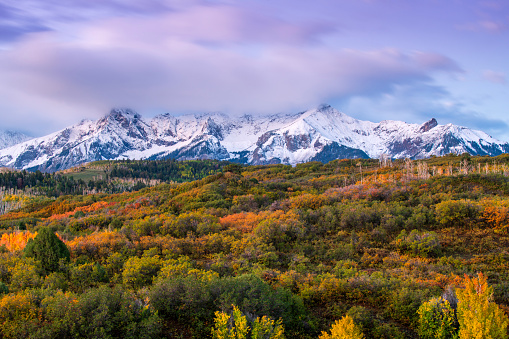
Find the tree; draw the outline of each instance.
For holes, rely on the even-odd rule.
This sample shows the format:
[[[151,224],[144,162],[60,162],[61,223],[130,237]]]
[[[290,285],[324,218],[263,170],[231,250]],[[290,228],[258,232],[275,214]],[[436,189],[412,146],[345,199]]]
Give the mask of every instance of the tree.
[[[276,323],[271,317],[263,316],[262,318],[258,317],[252,322],[252,330],[248,325],[248,321],[245,315],[240,311],[238,307],[233,306],[232,316],[224,312],[215,312],[214,328],[212,330],[213,339],[284,339],[284,328],[280,318]]]
[[[159,272],[161,268],[162,262],[158,255],[150,257],[151,256],[144,256],[140,258],[136,257],[132,257],[127,260],[124,265],[123,275],[123,280],[124,284],[129,286],[134,289],[138,289],[144,286],[152,284],[153,277]]]
[[[232,163],[227,165],[223,168],[223,172],[230,172],[236,174],[241,174],[243,168],[242,165],[234,163]]]
[[[506,331],[509,321],[507,317],[497,304],[492,301],[493,293],[493,288],[488,285],[486,276],[479,272],[478,277],[472,279],[465,275],[465,288],[456,290],[458,298],[458,319],[460,326],[459,335],[460,339],[502,339],[508,337]]]
[[[451,306],[448,300],[447,300],[442,297],[434,298],[422,304],[418,310],[419,318],[419,326],[418,331],[420,338],[427,339],[454,339],[458,338],[458,326],[455,311]]]
[[[364,335],[361,331],[358,326],[356,326],[352,318],[348,314],[339,320],[336,320],[331,329],[331,333],[324,332],[320,335],[319,339],[365,339]]]
[[[9,292],[8,286],[4,284],[4,283],[0,281],[0,295],[6,294],[10,293]]]
[[[32,257],[36,260],[41,262],[42,268],[48,272],[56,272],[59,268],[59,263],[60,259],[70,260],[70,253],[66,245],[48,228],[41,228],[35,238],[29,240],[24,250],[24,255],[27,257]]]
[[[216,312],[215,325],[214,329],[212,330],[212,334],[214,339],[248,339],[249,326],[247,324],[247,319],[235,305],[233,308],[233,317],[223,312]]]

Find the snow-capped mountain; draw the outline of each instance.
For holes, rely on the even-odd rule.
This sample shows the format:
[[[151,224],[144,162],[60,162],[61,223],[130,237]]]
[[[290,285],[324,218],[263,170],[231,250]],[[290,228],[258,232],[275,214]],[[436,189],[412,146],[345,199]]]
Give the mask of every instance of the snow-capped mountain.
[[[86,162],[109,159],[220,159],[252,164],[284,163],[293,165],[302,162],[314,160],[325,162],[339,158],[377,158],[383,153],[395,158],[410,158],[415,159],[438,155],[467,152],[474,155],[496,155],[509,152],[509,143],[500,142],[483,132],[453,125],[439,125],[434,118],[421,125],[395,121],[383,121],[379,123],[358,120],[346,115],[327,105],[323,105],[318,108],[294,114],[259,117],[247,115],[233,118],[219,113],[177,116],[163,114],[147,121],[134,111],[127,109],[114,109],[107,116],[95,121],[85,120],[78,124],[46,136],[26,141],[0,151],[0,165],[22,169],[54,171],[71,167]]]
[[[12,131],[0,131],[0,149],[3,149],[31,139],[32,138],[20,132]]]

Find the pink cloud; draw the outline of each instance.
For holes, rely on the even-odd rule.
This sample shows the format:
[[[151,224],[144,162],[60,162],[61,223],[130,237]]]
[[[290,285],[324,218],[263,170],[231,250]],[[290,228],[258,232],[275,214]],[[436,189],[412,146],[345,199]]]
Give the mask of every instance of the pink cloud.
[[[419,64],[424,68],[440,69],[449,70],[454,70],[458,72],[463,72],[458,66],[455,61],[443,55],[435,53],[430,53],[416,52],[414,56],[415,60]]]
[[[490,20],[484,20],[482,21],[478,21],[478,22],[462,25],[456,26],[461,30],[477,32],[500,33],[506,30],[508,26],[504,23]]]
[[[498,72],[491,70],[485,70],[482,75],[484,79],[490,82],[498,84],[505,84],[507,83],[507,79],[506,74],[502,72]]]
[[[190,8],[148,17],[115,18],[83,23],[63,33],[51,32],[35,33],[0,54],[0,72],[4,80],[0,83],[0,111],[17,111],[16,119],[33,120],[34,112],[46,112],[46,117],[71,120],[101,115],[113,106],[130,106],[143,112],[148,110],[187,111],[207,111],[214,110],[243,113],[270,113],[311,107],[332,97],[373,94],[390,91],[395,84],[429,81],[434,72],[458,72],[459,68],[453,61],[442,55],[423,52],[405,53],[397,49],[376,49],[368,51],[353,49],[334,49],[316,42],[329,28],[325,25],[313,23],[298,25],[266,16],[261,16],[228,6],[195,6]]]

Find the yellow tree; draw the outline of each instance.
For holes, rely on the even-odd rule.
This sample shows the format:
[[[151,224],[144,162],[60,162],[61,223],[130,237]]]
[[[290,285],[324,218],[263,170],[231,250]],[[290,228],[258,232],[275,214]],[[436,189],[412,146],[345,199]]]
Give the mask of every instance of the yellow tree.
[[[358,326],[356,326],[352,318],[348,314],[341,319],[337,321],[333,324],[331,329],[331,333],[324,332],[320,335],[319,339],[365,339],[364,335]]]
[[[19,251],[24,249],[29,239],[34,239],[38,232],[32,233],[29,230],[24,232],[20,232],[4,233],[0,239],[0,246],[5,245],[6,248],[11,252]]]
[[[213,339],[284,339],[284,330],[281,319],[276,322],[269,317],[265,316],[261,318],[257,317],[252,324],[253,328],[252,329],[248,326],[248,322],[246,316],[242,314],[238,307],[233,306],[232,316],[224,312],[215,312],[215,325],[212,331]]]
[[[215,327],[212,331],[213,339],[248,339],[249,326],[247,324],[247,319],[237,307],[233,305],[233,317],[223,312],[216,312]]]
[[[497,304],[492,301],[493,291],[492,287],[488,286],[487,279],[481,272],[477,277],[472,279],[465,275],[465,289],[456,289],[456,293],[458,298],[458,319],[460,326],[459,335],[461,339],[499,339],[508,338],[507,331],[509,320]]]

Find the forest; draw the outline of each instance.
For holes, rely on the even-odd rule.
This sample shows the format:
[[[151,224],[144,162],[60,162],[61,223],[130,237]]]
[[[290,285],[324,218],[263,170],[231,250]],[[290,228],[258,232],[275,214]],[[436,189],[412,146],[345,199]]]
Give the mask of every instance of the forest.
[[[0,190],[5,191],[20,191],[36,195],[45,195],[49,197],[57,197],[61,195],[71,195],[97,193],[115,193],[135,190],[163,182],[181,182],[197,180],[222,171],[223,166],[228,166],[229,162],[212,160],[192,161],[179,161],[171,159],[165,160],[134,160],[100,161],[81,165],[64,171],[53,173],[43,173],[38,170],[34,172],[20,171],[0,171]]]
[[[93,163],[87,166],[105,172],[103,177],[79,178],[78,172],[53,174],[14,172],[1,173],[2,200],[17,203],[0,211],[0,338],[317,338],[507,338],[509,300],[509,154],[486,158],[452,154],[423,160],[359,159],[334,160],[328,163],[310,162],[293,166],[281,165],[245,166],[217,161]],[[121,190],[93,189],[98,181],[114,182],[112,178],[156,180]],[[58,189],[65,181],[87,185],[88,189]]]

